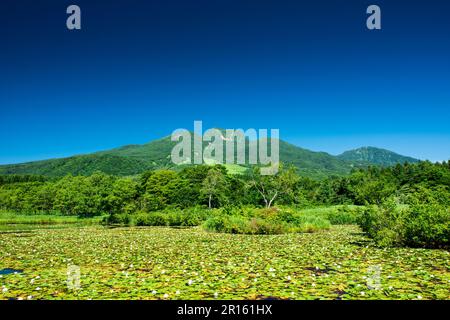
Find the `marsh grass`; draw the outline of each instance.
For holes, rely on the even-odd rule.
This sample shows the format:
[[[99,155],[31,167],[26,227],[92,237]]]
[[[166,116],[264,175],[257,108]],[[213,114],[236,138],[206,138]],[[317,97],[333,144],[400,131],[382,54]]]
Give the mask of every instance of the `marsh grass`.
[[[20,214],[8,212],[0,212],[0,225],[53,225],[70,224],[74,224],[91,225],[100,223],[103,217],[85,218],[80,218],[76,216],[66,216],[50,215],[40,214],[36,215]]]

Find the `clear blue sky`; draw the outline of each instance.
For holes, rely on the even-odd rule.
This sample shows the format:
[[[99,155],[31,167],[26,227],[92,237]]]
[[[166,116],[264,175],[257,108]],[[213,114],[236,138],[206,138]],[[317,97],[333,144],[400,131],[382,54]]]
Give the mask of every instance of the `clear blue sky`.
[[[193,120],[203,120],[205,128],[280,128],[280,138],[304,147],[336,154],[345,150],[365,145],[387,148],[400,153],[434,161],[450,159],[450,1],[405,0],[385,1],[338,0],[292,1],[269,0],[97,1],[93,0],[45,1],[3,0],[0,4],[0,163],[11,163],[91,152],[133,143],[143,143],[169,134],[176,128],[193,129]],[[376,3],[382,8],[382,31],[370,31],[365,28],[366,7]],[[66,30],[66,6],[77,3],[82,9],[82,31]]]

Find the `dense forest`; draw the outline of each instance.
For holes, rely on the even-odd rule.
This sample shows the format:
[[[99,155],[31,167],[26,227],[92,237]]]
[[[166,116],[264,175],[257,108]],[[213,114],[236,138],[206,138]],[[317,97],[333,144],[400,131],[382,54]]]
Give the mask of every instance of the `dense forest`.
[[[260,233],[279,233],[287,231],[304,231],[305,228],[283,228],[263,218],[271,217],[273,221],[291,222],[297,219],[294,212],[300,209],[343,205],[341,214],[352,216],[343,222],[357,223],[381,245],[402,245],[426,247],[437,247],[448,246],[450,229],[450,162],[437,163],[422,162],[413,164],[406,163],[384,168],[375,166],[353,170],[350,175],[330,177],[326,179],[316,180],[300,175],[294,166],[284,166],[276,176],[261,176],[257,167],[250,169],[243,174],[231,174],[221,165],[210,166],[204,165],[187,167],[180,171],[166,170],[152,170],[136,176],[120,177],[97,172],[89,176],[67,176],[60,178],[52,178],[36,175],[0,175],[0,210],[31,214],[45,213],[85,217],[104,215],[106,223],[115,223],[143,225],[197,225],[207,220],[210,229],[227,232]],[[310,225],[326,223],[313,216],[313,223],[308,219]],[[246,221],[232,218],[237,216],[245,217]]]

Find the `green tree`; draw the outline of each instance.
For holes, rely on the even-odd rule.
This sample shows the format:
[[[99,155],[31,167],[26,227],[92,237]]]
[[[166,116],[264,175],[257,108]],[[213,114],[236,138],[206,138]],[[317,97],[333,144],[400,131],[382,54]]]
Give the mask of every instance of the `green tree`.
[[[251,176],[249,180],[250,186],[256,189],[261,196],[264,202],[266,208],[270,208],[273,204],[276,199],[281,195],[292,195],[294,188],[297,183],[299,179],[298,175],[296,174],[296,170],[292,165],[286,169],[280,164],[279,171],[274,175],[261,175],[260,168],[256,167],[251,171]]]
[[[225,197],[225,193],[227,189],[226,172],[225,168],[221,166],[215,166],[210,168],[202,184],[201,193],[208,198],[208,208],[212,209],[212,203],[213,197],[219,201]]]
[[[168,205],[172,203],[176,196],[177,191],[177,187],[179,178],[176,172],[171,170],[156,170],[151,173],[145,182],[145,192],[143,196],[143,209],[150,211],[154,211],[164,209]]]
[[[114,181],[110,194],[107,196],[108,210],[111,214],[118,214],[125,213],[130,214],[137,210],[138,184],[136,181],[131,178],[121,178]]]

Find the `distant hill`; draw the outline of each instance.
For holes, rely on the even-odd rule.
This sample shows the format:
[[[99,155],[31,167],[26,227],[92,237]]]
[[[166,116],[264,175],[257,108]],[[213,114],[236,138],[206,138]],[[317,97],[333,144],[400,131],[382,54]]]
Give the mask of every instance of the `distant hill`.
[[[357,149],[347,151],[337,156],[337,158],[354,163],[356,165],[366,165],[371,164],[385,166],[389,166],[394,165],[398,163],[410,162],[411,163],[419,162],[419,160],[414,158],[401,155],[391,151],[379,148],[373,147],[362,147]]]
[[[96,171],[101,171],[109,174],[125,176],[138,174],[150,169],[167,168],[178,169],[186,165],[178,166],[173,164],[170,157],[171,151],[175,144],[169,136],[140,145],[129,145],[109,150],[84,155],[80,155],[64,158],[44,160],[18,164],[0,165],[0,174],[34,174],[55,177],[71,174],[76,175],[89,175]],[[411,162],[419,161],[412,158],[399,155],[390,151],[374,148],[362,148],[346,152],[338,156],[334,156],[324,152],[313,152],[280,140],[280,160],[285,163],[295,165],[302,175],[314,178],[322,178],[332,175],[344,175],[349,173],[352,168],[369,164],[384,165],[391,165],[396,163]],[[242,172],[246,168],[235,165],[231,165],[230,172]]]
[[[169,168],[173,165],[170,158],[172,147],[176,144],[168,138],[156,140],[146,144],[140,145],[129,145],[114,149],[83,155],[77,155],[65,158],[51,159],[18,164],[4,165],[0,165],[0,174],[34,174],[54,177],[63,176],[68,174],[77,175],[90,175],[96,171],[100,171],[108,174],[126,176],[138,174],[150,169]]]
[[[131,158],[109,155],[90,154],[88,155],[79,155],[66,158],[54,159],[0,166],[0,174],[28,174],[41,175],[53,177],[62,176],[69,174],[76,175],[89,175],[96,171],[101,171],[108,174],[121,175],[132,175],[149,169],[147,162]]]

